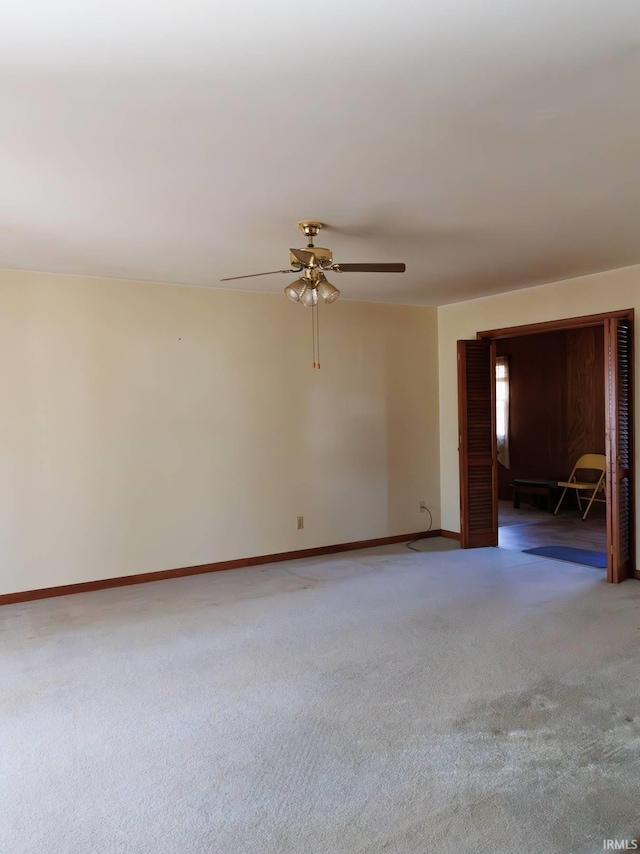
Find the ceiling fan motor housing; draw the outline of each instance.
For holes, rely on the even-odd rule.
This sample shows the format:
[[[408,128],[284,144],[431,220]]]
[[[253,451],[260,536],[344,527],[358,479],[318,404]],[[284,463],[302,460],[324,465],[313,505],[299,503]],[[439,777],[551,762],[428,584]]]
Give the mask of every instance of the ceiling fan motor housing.
[[[304,251],[312,251],[316,258],[317,264],[320,267],[325,267],[333,263],[333,257],[330,249],[314,246],[312,250],[309,250],[308,247],[300,247]],[[292,268],[297,270],[302,269],[303,266],[299,260],[290,252],[290,261]]]

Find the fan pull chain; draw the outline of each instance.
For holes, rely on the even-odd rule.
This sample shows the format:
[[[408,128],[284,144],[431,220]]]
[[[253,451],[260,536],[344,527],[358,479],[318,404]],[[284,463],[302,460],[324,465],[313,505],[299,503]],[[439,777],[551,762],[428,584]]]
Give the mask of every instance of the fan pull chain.
[[[320,340],[319,323],[319,319],[318,304],[314,307],[315,311],[316,335],[316,341],[317,369],[320,370]]]
[[[311,332],[313,344],[313,362],[311,367],[320,370],[320,323],[318,315],[318,304],[311,306]]]
[[[312,305],[311,310],[312,332],[312,359],[313,357],[312,368],[315,369],[316,367],[316,331],[314,313],[316,307]]]
[[[311,306],[312,332],[312,338],[313,356],[312,369],[320,369],[320,358],[319,335],[319,325],[318,304]]]

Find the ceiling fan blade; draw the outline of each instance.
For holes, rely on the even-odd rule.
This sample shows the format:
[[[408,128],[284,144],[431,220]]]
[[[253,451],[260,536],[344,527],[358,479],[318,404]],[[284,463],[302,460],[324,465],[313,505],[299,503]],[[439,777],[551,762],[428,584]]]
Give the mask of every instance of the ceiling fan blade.
[[[251,274],[242,276],[229,277],[223,278],[219,281],[228,281],[241,279],[281,273],[294,273],[300,271],[291,269],[292,270],[283,270],[273,271],[255,274]]]
[[[314,253],[310,251],[297,249],[290,249],[290,253],[301,262],[304,266],[315,266],[316,262],[316,257]]]
[[[337,263],[333,265],[332,269],[338,272],[370,272],[393,273],[398,273],[405,272],[407,266],[403,263],[381,263],[347,264]]]

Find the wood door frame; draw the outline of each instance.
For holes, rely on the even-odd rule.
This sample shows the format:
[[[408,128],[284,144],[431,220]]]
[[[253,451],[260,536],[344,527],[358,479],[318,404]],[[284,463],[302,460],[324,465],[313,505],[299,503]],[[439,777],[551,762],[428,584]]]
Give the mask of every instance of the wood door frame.
[[[628,319],[633,324],[634,314],[634,308],[629,309],[549,321],[490,330],[477,333],[476,338],[481,339],[489,339],[493,340],[556,331],[565,331],[580,328],[603,325],[608,320],[614,318]]]
[[[555,331],[565,331],[596,326],[605,327],[606,322],[615,318],[628,320],[633,331],[634,317],[634,308],[561,319],[503,328],[481,331],[475,336],[479,339],[495,340]],[[633,395],[635,389],[633,333],[631,339],[630,374],[631,401],[630,412],[630,434],[632,445],[635,437],[634,425],[635,417]],[[636,540],[635,495],[635,463],[632,451],[631,464],[631,481],[633,486],[631,498],[631,542],[634,549]],[[616,435],[617,428],[614,413],[605,407],[605,432],[608,437]],[[607,547],[608,581],[612,581],[610,567],[612,562],[610,556],[612,549],[614,535],[608,522],[607,527]],[[609,506],[613,496],[609,478],[607,478],[606,497]],[[635,568],[631,572],[630,576],[640,580],[640,570]],[[494,513],[497,518],[497,496],[493,495]],[[605,373],[607,370],[607,364],[605,359]],[[497,468],[497,457],[494,462]]]

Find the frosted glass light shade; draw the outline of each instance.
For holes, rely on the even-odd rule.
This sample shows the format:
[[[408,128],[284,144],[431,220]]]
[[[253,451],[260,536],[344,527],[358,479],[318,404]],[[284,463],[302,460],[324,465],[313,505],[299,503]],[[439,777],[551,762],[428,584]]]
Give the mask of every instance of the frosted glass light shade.
[[[323,279],[318,286],[318,293],[325,303],[333,303],[339,296],[341,292],[323,277]]]
[[[311,307],[317,305],[318,301],[318,292],[317,288],[307,288],[300,298],[300,302],[307,307]]]
[[[284,293],[292,302],[298,302],[307,290],[307,284],[304,278],[300,278],[284,288]]]

